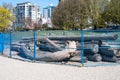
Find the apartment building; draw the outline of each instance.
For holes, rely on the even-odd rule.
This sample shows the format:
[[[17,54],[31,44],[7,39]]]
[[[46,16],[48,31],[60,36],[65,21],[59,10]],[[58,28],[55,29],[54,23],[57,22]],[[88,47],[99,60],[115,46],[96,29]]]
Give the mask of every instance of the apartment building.
[[[34,23],[38,23],[38,21],[39,21],[41,16],[39,15],[41,15],[40,12],[40,6],[38,6],[29,2],[25,2],[23,3],[18,3],[16,7],[15,6],[15,11],[14,11],[16,19],[14,23],[16,24],[13,24],[17,27],[25,27],[26,25],[26,19],[27,21],[30,20],[32,24],[28,26],[32,26]]]
[[[50,4],[50,5],[44,8],[43,9],[43,17],[47,19],[47,18],[51,18],[52,12],[54,10],[55,6],[52,5],[54,4]]]
[[[55,6],[52,5],[54,4],[50,4],[50,5],[44,8],[43,9],[43,18],[46,19],[48,26],[48,27],[52,27],[52,20],[51,22],[52,11],[54,10]]]

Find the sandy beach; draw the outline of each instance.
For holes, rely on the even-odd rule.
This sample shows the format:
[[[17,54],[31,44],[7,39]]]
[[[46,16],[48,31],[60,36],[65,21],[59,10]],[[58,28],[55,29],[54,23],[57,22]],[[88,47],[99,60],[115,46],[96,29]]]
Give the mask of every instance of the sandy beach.
[[[34,63],[21,61],[17,60],[4,57],[0,56],[0,80],[120,80],[120,66],[108,66],[102,67],[104,66],[98,67],[81,67],[83,68],[79,67],[70,66],[58,65],[52,64],[38,63]]]

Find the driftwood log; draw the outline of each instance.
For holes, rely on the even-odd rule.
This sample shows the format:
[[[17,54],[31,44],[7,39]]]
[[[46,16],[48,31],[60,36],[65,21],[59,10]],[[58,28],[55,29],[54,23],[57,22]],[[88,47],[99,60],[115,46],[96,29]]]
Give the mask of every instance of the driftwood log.
[[[12,45],[11,50],[14,51],[19,52],[20,50],[20,46],[18,45]]]
[[[97,43],[98,42],[85,42],[84,45],[84,53],[98,53],[99,51],[99,47]],[[81,48],[81,44],[79,42],[77,45],[78,50],[79,50],[83,49]]]
[[[40,50],[44,51],[55,52],[57,51],[54,47],[48,44],[38,44],[40,45],[36,45],[38,46]]]
[[[75,56],[71,58],[70,57],[69,61],[74,62],[82,62],[82,60],[81,56]],[[85,64],[88,60],[86,57],[83,57],[84,61]]]
[[[112,43],[108,42],[109,43],[105,42],[102,42],[102,43],[99,48],[99,53],[101,54],[102,58],[103,61],[112,62],[117,62],[120,60],[116,57],[120,57],[120,46],[118,42],[110,42]]]
[[[49,44],[40,44],[36,46],[40,47],[39,48],[39,50],[52,52],[61,51],[57,49]],[[66,48],[61,48],[63,50]]]
[[[66,50],[59,51],[51,53],[49,52],[45,52],[37,51],[36,58],[36,60],[47,61],[61,61],[66,59],[69,58],[73,57],[76,52],[76,43],[73,41],[69,41],[66,45]],[[25,54],[28,58],[33,59],[34,59],[34,55],[33,51],[29,50],[26,46],[22,45],[20,47],[20,52]]]
[[[71,54],[69,53],[64,52],[66,51],[60,51],[53,53],[49,53],[51,52],[45,53],[46,52],[42,53],[40,50],[39,52],[37,52],[36,56],[36,60],[45,61],[49,61],[47,62],[54,61],[61,61],[67,58],[70,58]],[[34,53],[30,50],[28,50],[25,46],[21,46],[20,49],[21,53],[23,53],[28,57],[26,58],[33,59],[34,59]]]
[[[56,52],[56,51],[60,51],[63,50],[64,48],[63,48],[58,44],[58,42],[55,41],[53,41],[47,38],[44,38],[44,41],[40,41],[39,44],[36,45],[39,47],[39,49],[44,51]],[[65,46],[65,44],[61,44]],[[56,43],[55,42],[56,42]],[[57,44],[56,44],[57,43]]]
[[[89,58],[87,59],[91,61],[99,62],[103,59],[102,58],[100,54],[95,54],[87,53],[89,54],[85,54],[85,57]]]
[[[40,49],[46,51],[51,51],[52,52],[64,50],[53,41],[47,38],[42,38],[42,41],[37,41],[36,44],[39,48]],[[20,43],[24,43],[30,46],[31,47],[30,45],[32,41],[32,43],[34,43],[33,40],[23,40],[21,41],[20,42]],[[34,45],[35,44],[31,45],[34,46]]]
[[[100,51],[99,50],[98,42],[94,41],[95,42],[91,41],[93,42],[89,41],[91,42],[84,42],[84,54],[86,58],[87,56],[87,59],[91,61],[95,61],[98,62],[102,60],[102,58],[100,54],[96,54]],[[81,45],[82,44],[78,43],[77,48],[79,48],[81,51]]]
[[[109,56],[114,56],[115,54],[115,57],[118,56],[120,56],[120,49],[116,48],[113,48],[113,46],[117,46],[118,48],[118,45],[111,43],[113,44],[103,45],[102,43],[98,44],[100,43],[92,43],[92,41],[96,41],[99,42],[103,40],[116,40],[118,37],[118,35],[110,35],[112,34],[107,35],[103,34],[105,35],[85,35],[84,38],[84,55],[89,59],[87,60],[95,61],[97,62],[102,60],[105,61],[110,61],[114,62],[118,60],[116,59],[118,58],[111,57]],[[38,60],[47,61],[61,61],[65,59],[69,58],[71,59],[68,59],[72,61],[77,61],[79,62],[81,60],[80,57],[81,56],[77,57],[70,58],[70,56],[72,55],[69,53],[65,53],[61,47],[52,40],[58,41],[62,41],[64,42],[68,40],[77,41],[78,41],[80,45],[81,40],[81,37],[71,36],[66,36],[68,37],[64,36],[54,37],[48,36],[50,37],[43,37],[45,38],[37,37],[36,41],[41,42],[42,40],[43,44],[42,45],[40,42],[39,49],[40,48],[42,48],[46,50],[50,50],[52,52],[53,50],[53,53],[48,52],[47,54],[45,53],[37,52],[40,53],[36,55],[38,56],[37,58]],[[33,56],[33,52],[29,51],[25,46],[21,46],[21,51],[26,54],[29,58],[33,59],[34,58]],[[27,41],[32,41],[35,39],[33,38],[24,38],[22,39],[23,43],[24,41],[29,42]],[[80,47],[79,45],[78,50],[81,50],[81,46]],[[44,44],[44,42],[49,44],[46,45]],[[54,50],[56,51],[58,52],[54,52]],[[96,53],[100,52],[99,53],[99,54]]]
[[[46,43],[47,42],[57,50],[60,51],[63,49],[61,48],[55,43],[49,39],[47,38],[45,38]]]
[[[99,53],[104,55],[111,56],[115,55],[116,56],[120,56],[120,45],[102,45],[101,47],[100,45],[99,52]]]
[[[109,45],[120,45],[120,42],[108,42]]]
[[[113,56],[102,55],[102,61],[113,62],[120,62],[120,59],[113,55]]]
[[[84,41],[91,41],[95,40],[93,41],[107,40],[116,40],[118,37],[118,35],[114,34],[116,35],[108,34],[110,35],[103,34],[105,35],[84,35]],[[46,37],[51,40],[65,41],[70,40],[75,41],[79,41],[80,42],[82,37],[81,36],[77,37],[79,36],[60,36],[56,37],[58,36],[54,37],[48,36],[50,37]],[[37,37],[37,39],[35,40],[39,41],[43,41],[44,39],[45,38]],[[30,37],[26,38],[21,39],[23,40],[34,40],[34,38],[28,38]]]
[[[104,47],[103,49],[103,45],[99,52],[101,54],[110,56],[115,55],[116,56],[120,56],[120,50],[107,48],[104,48],[109,46],[104,46]]]
[[[84,41],[92,41],[95,40],[93,41],[106,40],[116,40],[118,37],[118,35],[107,35],[103,34],[105,35],[85,35],[84,37]],[[67,36],[69,37],[48,37],[49,39],[54,40],[60,40],[64,41],[65,40],[66,41],[67,40],[80,41],[81,41],[81,37],[73,37]]]

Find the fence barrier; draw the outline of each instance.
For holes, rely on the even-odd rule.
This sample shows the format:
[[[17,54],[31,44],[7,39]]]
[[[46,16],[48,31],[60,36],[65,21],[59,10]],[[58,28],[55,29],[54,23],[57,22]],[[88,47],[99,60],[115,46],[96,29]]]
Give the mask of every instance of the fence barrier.
[[[3,53],[4,47],[4,34],[2,33],[0,33],[0,53]]]
[[[76,42],[77,44],[77,53],[73,56],[72,54],[72,59],[70,56],[67,60],[68,63],[65,63],[69,65],[81,66],[82,63],[82,66],[98,66],[115,65],[119,65],[120,63],[120,31],[118,30],[87,30],[69,31],[56,30],[52,31],[35,31],[17,32],[12,32],[0,33],[0,53],[1,53],[6,56],[8,56],[11,58],[12,58],[29,61],[39,62],[38,58],[41,58],[41,55],[45,55],[46,57],[46,58],[42,60],[49,61],[47,60],[55,61],[51,57],[54,57],[52,56],[50,57],[51,59],[50,60],[48,56],[46,56],[47,52],[48,54],[51,53],[50,55],[54,55],[54,53],[60,50],[66,51],[66,44],[65,46],[66,41],[72,40]],[[26,47],[26,49],[22,48],[24,50],[21,50],[21,44],[22,45]],[[27,52],[28,54],[23,54]],[[66,55],[64,54],[65,55],[64,57],[66,58],[68,57],[65,57],[67,54]],[[53,43],[51,42],[52,40],[53,42]],[[25,50],[28,49],[28,51]],[[55,63],[57,63],[56,61]],[[49,43],[51,44],[48,44]],[[55,43],[57,44],[54,44]]]

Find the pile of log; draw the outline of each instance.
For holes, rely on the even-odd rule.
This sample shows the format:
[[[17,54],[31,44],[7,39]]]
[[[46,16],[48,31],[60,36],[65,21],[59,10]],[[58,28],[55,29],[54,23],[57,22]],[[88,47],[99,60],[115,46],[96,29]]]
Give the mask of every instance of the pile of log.
[[[91,41],[93,42],[84,42],[84,56],[87,57],[88,60],[98,62],[102,60],[102,58],[100,54],[98,54],[99,50],[98,42],[94,41],[95,42]],[[78,43],[78,49],[82,50],[81,49],[81,45],[82,44]]]
[[[119,62],[120,60],[120,45],[118,42],[118,45],[115,41],[115,45],[113,42],[112,44],[107,42],[101,41],[95,42],[97,41],[93,41],[91,42],[84,42],[84,56],[88,58],[88,60],[97,62],[101,61],[114,62]],[[81,45],[80,47],[81,43],[79,43],[78,47],[80,51],[81,49]]]
[[[64,36],[54,37],[48,36],[50,37],[43,37],[45,38],[37,37],[36,41],[37,39],[36,45],[39,49],[41,51],[46,52],[44,56],[43,52],[42,54],[37,54],[39,60],[48,61],[58,61],[67,60],[72,61],[81,62],[81,50],[83,49],[81,45],[81,37],[71,36],[66,36],[68,37]],[[102,61],[116,62],[120,60],[119,58],[120,56],[120,48],[119,43],[111,43],[103,42],[107,40],[111,40],[113,41],[117,39],[119,37],[116,35],[107,35],[103,34],[105,35],[85,35],[84,38],[84,58],[83,58],[86,63],[87,61],[88,60],[97,62]],[[69,58],[67,53],[67,55],[65,54],[60,54],[59,56],[59,52],[57,55],[56,52],[60,51],[60,52],[64,50],[65,48],[65,43],[70,40],[78,42],[77,43],[77,48],[76,55],[69,55]],[[25,54],[28,56],[33,59],[33,53],[34,52],[28,51],[26,46],[20,46],[22,47],[17,46],[18,47],[14,46],[13,45],[13,50],[19,51],[22,50],[20,51],[24,53],[28,53],[30,54]],[[24,38],[19,42],[22,43],[29,44],[29,43],[34,41],[34,38]],[[40,57],[44,57],[44,59],[42,58]],[[57,58],[54,57],[57,56]],[[19,47],[19,49],[17,48]],[[64,53],[63,51],[62,53]],[[30,56],[31,54],[32,56]]]
[[[47,38],[43,38],[45,39],[42,41],[37,41],[37,44],[36,44],[39,48],[40,50],[53,52],[60,51],[64,49],[65,48],[63,48],[57,44],[59,42],[57,41],[53,41]],[[65,45],[64,44],[64,46],[65,46]]]
[[[115,62],[119,62],[120,60],[119,56],[120,58],[120,47],[119,42],[117,45],[117,42],[111,44],[110,42],[110,44],[106,42],[103,42],[99,49],[99,53],[101,54],[103,62],[104,61]]]
[[[53,62],[57,61],[61,61],[68,60],[76,54],[76,45],[75,41],[70,41],[66,43],[66,47],[68,47],[64,50],[59,50],[62,49],[55,44],[55,43],[50,40],[46,38],[46,42],[49,42],[50,44],[51,45],[60,51],[53,52],[49,52],[45,53],[47,52],[37,51],[36,58],[36,60],[45,61],[50,62],[53,61],[51,62],[55,61]],[[21,45],[20,48],[20,52],[25,54],[29,59],[34,59],[34,52],[33,54],[32,50],[28,49],[25,45]],[[75,49],[70,49],[73,48]]]

